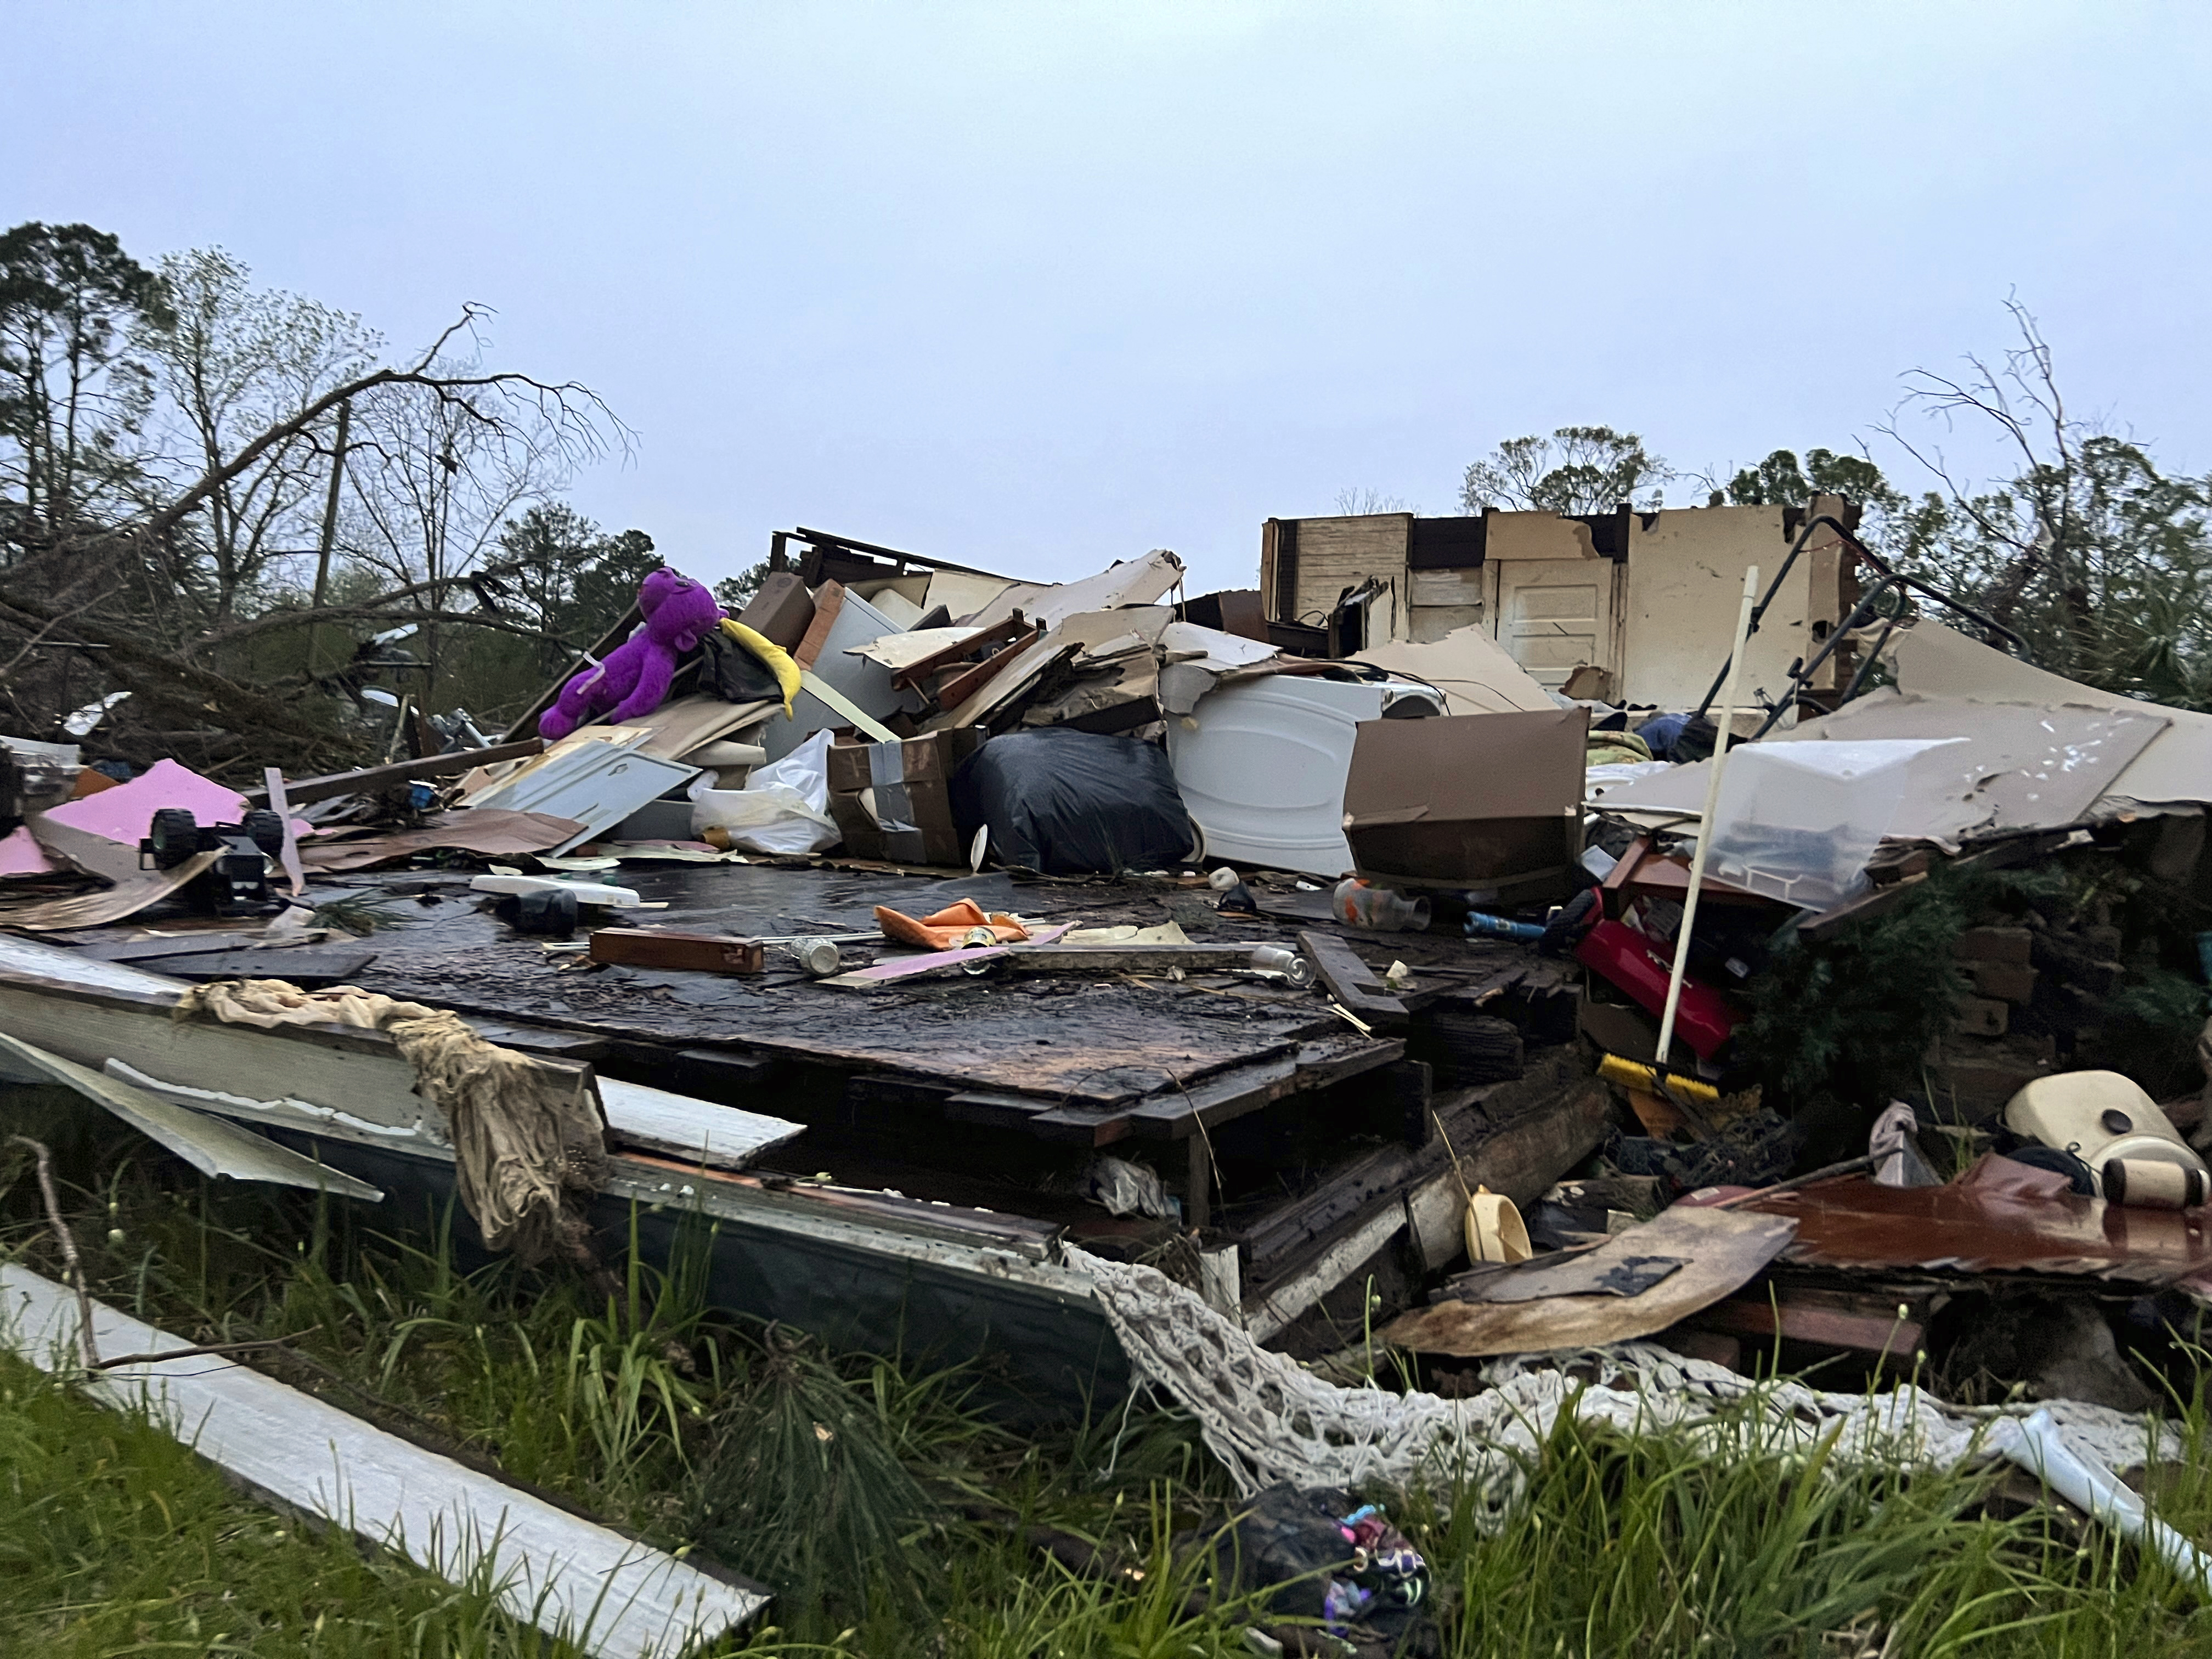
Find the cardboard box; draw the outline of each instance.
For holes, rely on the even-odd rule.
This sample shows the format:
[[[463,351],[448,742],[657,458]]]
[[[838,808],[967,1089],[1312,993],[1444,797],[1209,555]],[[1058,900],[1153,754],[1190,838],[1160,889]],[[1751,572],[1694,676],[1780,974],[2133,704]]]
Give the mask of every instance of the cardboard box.
[[[956,727],[897,743],[835,742],[829,752],[830,807],[851,856],[948,866],[964,865],[968,854],[952,816],[949,785],[958,767],[987,740],[986,727]]]
[[[1344,828],[1358,874],[1380,886],[1474,889],[1503,900],[1529,902],[1565,895],[1572,884],[1581,850],[1588,710],[1578,708],[1364,721],[1358,726],[1345,792]]]

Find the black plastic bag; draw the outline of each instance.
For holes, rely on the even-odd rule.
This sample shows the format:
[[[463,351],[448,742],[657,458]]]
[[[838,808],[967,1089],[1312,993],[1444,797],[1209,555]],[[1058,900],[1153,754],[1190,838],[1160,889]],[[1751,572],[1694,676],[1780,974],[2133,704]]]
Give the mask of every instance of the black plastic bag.
[[[964,763],[954,778],[951,803],[964,838],[980,825],[988,826],[991,853],[1004,865],[1056,875],[1160,870],[1188,861],[1197,839],[1164,750],[1139,741],[1057,726],[992,738]]]
[[[701,686],[732,704],[763,701],[782,702],[784,694],[770,666],[738,641],[718,629],[702,636]]]

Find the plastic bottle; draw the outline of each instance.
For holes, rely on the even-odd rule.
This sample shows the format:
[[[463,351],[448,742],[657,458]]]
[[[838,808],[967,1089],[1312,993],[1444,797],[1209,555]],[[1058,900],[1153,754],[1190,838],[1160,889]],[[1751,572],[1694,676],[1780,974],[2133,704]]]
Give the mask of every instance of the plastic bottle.
[[[1487,935],[1530,942],[1540,941],[1547,932],[1543,925],[1522,922],[1485,912],[1469,911],[1464,924],[1464,931],[1468,937]]]
[[[1332,910],[1335,918],[1352,926],[1377,932],[1425,931],[1431,922],[1431,904],[1426,896],[1407,897],[1390,890],[1374,887],[1355,877],[1339,883],[1333,894]]]

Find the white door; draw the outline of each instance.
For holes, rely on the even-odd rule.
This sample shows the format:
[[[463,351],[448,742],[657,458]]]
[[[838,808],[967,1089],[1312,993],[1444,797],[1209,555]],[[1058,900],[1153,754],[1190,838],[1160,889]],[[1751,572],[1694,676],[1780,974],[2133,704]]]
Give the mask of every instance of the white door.
[[[1606,559],[1575,560],[1499,560],[1491,563],[1497,586],[1491,614],[1496,617],[1495,635],[1513,658],[1547,690],[1558,690],[1576,667],[1586,664],[1613,671],[1618,684],[1618,665],[1612,661],[1613,562]]]

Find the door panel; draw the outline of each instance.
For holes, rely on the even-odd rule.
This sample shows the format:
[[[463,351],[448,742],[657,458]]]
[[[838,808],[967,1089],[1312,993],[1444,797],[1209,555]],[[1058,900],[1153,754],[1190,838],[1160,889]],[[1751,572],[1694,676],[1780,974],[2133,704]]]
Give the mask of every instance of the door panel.
[[[1611,636],[1612,563],[1602,560],[1506,560],[1494,564],[1498,580],[1497,637],[1516,659],[1546,688],[1557,690],[1577,666],[1585,664],[1612,668],[1607,656]]]

